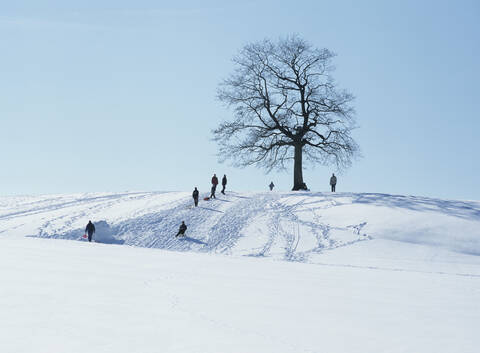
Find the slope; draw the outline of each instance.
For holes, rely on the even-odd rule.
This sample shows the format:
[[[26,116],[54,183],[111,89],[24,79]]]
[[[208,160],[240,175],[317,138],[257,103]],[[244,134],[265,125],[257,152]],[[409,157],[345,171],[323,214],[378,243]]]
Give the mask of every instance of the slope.
[[[180,353],[209,352],[424,352],[477,352],[480,342],[475,330],[480,319],[479,203],[382,194],[278,193],[231,193],[193,208],[189,193],[131,192],[13,197],[0,198],[0,346],[1,352],[176,352]],[[97,224],[97,243],[87,243],[80,237],[89,218]],[[189,225],[186,239],[177,239],[173,237],[182,219]]]

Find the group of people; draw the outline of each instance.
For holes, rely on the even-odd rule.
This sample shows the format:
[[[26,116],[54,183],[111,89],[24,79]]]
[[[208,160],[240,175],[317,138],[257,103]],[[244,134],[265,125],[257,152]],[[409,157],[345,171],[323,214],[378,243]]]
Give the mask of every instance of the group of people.
[[[211,180],[211,193],[209,198],[216,198],[215,194],[218,183],[218,179],[215,173]],[[335,192],[336,188],[337,178],[333,172],[330,180],[331,192]],[[196,186],[192,194],[194,202],[195,207],[199,206],[198,205],[199,199],[199,192]],[[188,227],[183,220],[176,237],[183,236]],[[225,174],[222,179],[222,188],[221,193],[225,195],[225,190],[227,183],[227,178]],[[273,191],[274,185],[273,180],[269,185],[270,191]],[[307,189],[306,184],[304,189]]]
[[[216,198],[215,193],[216,193],[216,189],[219,183],[218,178],[215,173],[211,180],[211,185],[212,183],[210,195],[207,199]],[[196,207],[198,206],[199,198],[199,192],[196,186],[193,191],[192,195],[194,202],[194,206]],[[225,174],[222,179],[222,188],[221,193],[225,195],[225,191],[227,183],[227,178]]]
[[[88,235],[88,241],[91,242],[93,234],[95,233],[95,226],[90,220],[86,227],[85,231],[85,235],[89,234]],[[210,198],[216,198],[215,194],[217,186],[219,183],[217,176],[214,174],[211,180],[211,189]],[[187,229],[187,226],[183,220],[180,226],[178,232],[175,237],[184,236]],[[337,178],[334,173],[333,173],[330,179],[331,193],[336,191]],[[199,190],[195,187],[192,195],[194,202],[194,206],[197,207],[199,200]],[[225,195],[225,190],[227,183],[227,178],[224,173],[222,180],[222,188],[221,193]],[[275,185],[274,185],[273,180],[269,185],[270,191],[272,191]]]
[[[214,174],[211,180],[211,185],[212,183],[210,198],[216,198],[215,194],[218,183],[219,183],[216,174]],[[225,190],[227,183],[227,178],[225,174],[224,175],[222,179],[222,188],[221,193],[225,195]]]
[[[337,177],[336,177],[334,173],[332,173],[332,175],[330,179],[331,192],[335,192],[336,190]],[[273,180],[269,185],[270,191],[272,191],[275,186],[273,182]],[[308,190],[308,189],[305,183],[303,183],[303,190]]]
[[[205,198],[207,199],[216,198],[215,194],[216,192],[217,185],[219,184],[218,178],[215,173],[212,177],[211,182],[212,186],[211,187],[211,192],[209,198]],[[197,187],[195,187],[192,193],[192,197],[194,201],[194,206],[196,207],[198,206],[199,198],[199,191]],[[180,225],[178,233],[177,232],[176,237],[183,236],[184,236],[184,234],[187,229],[187,227],[184,221],[183,220],[181,225]],[[221,192],[224,196],[225,194],[225,190],[227,183],[227,178],[225,174],[224,175],[222,179],[222,188]]]

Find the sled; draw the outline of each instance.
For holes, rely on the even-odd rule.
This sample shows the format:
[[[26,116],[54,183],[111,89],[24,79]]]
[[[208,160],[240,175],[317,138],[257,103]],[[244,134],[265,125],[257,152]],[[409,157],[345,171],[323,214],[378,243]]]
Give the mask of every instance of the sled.
[[[87,238],[87,234],[84,234],[82,237],[86,239]]]
[[[202,200],[206,201],[210,200],[210,197],[206,197]]]

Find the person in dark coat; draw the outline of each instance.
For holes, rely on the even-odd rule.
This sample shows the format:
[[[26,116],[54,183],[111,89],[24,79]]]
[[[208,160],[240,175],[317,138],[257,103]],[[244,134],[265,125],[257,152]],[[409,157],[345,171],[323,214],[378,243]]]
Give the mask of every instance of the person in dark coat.
[[[197,187],[195,187],[194,192],[193,190],[192,196],[194,200],[194,204],[196,208],[198,206],[199,196],[199,190],[198,192]]]
[[[227,178],[225,174],[222,179],[222,189],[221,193],[225,195],[225,188],[227,184]]]
[[[216,175],[217,174],[214,174],[211,180],[212,185],[211,189],[211,193],[210,198],[216,198],[215,196],[216,188],[218,184],[218,179]]]
[[[331,192],[335,192],[336,191],[336,187],[337,179],[334,173],[332,173],[332,177],[330,178]]]
[[[92,236],[95,232],[95,227],[93,223],[92,223],[90,219],[89,222],[86,227],[84,232],[88,234],[88,241],[91,242],[92,238]]]
[[[180,236],[184,236],[186,234],[184,234],[187,229],[187,227],[184,221],[182,221],[182,223],[179,228],[179,230],[176,236],[176,237]]]
[[[274,185],[273,181],[272,181],[269,186],[270,190],[272,191],[275,185]]]
[[[212,185],[214,185],[216,187],[218,184],[218,179],[216,175],[217,174],[214,174],[211,180]]]

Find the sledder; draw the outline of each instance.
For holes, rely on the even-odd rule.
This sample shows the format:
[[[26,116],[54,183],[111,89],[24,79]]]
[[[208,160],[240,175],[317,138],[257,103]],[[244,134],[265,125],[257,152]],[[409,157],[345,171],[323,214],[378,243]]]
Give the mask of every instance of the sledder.
[[[182,223],[179,228],[179,230],[175,237],[184,236],[186,235],[184,234],[187,229],[187,227],[184,221],[182,221]]]

